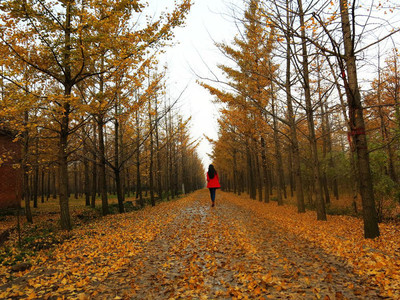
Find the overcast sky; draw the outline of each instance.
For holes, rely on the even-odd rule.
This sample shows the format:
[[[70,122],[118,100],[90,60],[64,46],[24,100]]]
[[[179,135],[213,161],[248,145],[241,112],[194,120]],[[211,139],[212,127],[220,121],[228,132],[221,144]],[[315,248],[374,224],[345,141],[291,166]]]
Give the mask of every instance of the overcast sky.
[[[185,90],[178,105],[181,114],[187,117],[191,116],[191,134],[194,139],[202,139],[198,151],[206,168],[211,163],[207,154],[212,152],[212,148],[203,135],[207,135],[211,138],[217,138],[218,126],[216,120],[218,116],[218,106],[212,103],[213,96],[196,83],[198,73],[201,77],[212,78],[212,75],[208,68],[219,74],[216,65],[224,62],[225,58],[214,45],[214,41],[229,43],[238,32],[232,17],[232,8],[243,6],[243,0],[196,0],[187,18],[186,27],[176,29],[176,41],[180,43],[168,50],[166,56],[168,71],[168,93],[172,99]],[[162,9],[166,2],[159,0],[159,9]]]

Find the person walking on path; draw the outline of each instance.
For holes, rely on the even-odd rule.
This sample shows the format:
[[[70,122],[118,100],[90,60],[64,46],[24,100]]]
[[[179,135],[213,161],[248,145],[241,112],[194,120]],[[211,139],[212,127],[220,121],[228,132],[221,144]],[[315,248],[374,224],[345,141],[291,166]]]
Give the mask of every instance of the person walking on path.
[[[208,169],[207,176],[207,188],[209,188],[211,200],[212,202],[212,207],[216,206],[215,205],[215,203],[216,189],[221,187],[219,181],[218,175],[213,165],[211,164],[210,164]]]

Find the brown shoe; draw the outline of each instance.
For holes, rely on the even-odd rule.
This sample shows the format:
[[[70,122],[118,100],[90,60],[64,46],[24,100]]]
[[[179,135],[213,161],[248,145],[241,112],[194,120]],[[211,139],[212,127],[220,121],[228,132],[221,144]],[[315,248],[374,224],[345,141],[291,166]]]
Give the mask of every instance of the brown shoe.
[[[212,207],[216,206],[215,205],[214,201],[213,203],[212,201]]]

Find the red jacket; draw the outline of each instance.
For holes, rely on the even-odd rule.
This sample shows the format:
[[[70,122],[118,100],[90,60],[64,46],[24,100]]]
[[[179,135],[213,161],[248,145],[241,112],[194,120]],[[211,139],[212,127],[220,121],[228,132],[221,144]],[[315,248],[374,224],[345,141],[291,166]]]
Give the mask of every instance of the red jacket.
[[[221,187],[219,181],[218,175],[216,172],[213,178],[211,179],[210,179],[207,171],[207,188],[219,188]]]

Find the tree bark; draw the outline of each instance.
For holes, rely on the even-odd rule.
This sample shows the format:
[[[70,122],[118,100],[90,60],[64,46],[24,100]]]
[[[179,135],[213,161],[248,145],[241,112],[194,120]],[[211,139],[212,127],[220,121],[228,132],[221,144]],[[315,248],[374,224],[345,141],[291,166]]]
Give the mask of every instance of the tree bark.
[[[148,114],[149,120],[149,127],[150,133],[149,137],[150,141],[150,152],[149,173],[149,181],[150,197],[151,205],[154,206],[156,205],[155,201],[154,192],[154,178],[153,173],[154,159],[154,148],[153,133],[152,114],[151,99],[149,96],[148,103],[148,110],[149,110]]]
[[[85,156],[83,161],[84,165],[84,186],[85,200],[85,204],[86,206],[90,206],[90,186],[89,167],[89,163],[87,158]]]
[[[240,195],[240,189],[238,186],[238,182],[237,159],[237,150],[235,149],[233,149],[233,154],[232,152],[233,160],[233,185],[234,193]]]
[[[95,122],[93,122],[93,146],[92,167],[92,175],[91,196],[91,207],[95,209],[96,201],[97,189],[98,185],[97,170],[98,165],[97,162],[98,158],[97,153],[97,127]]]
[[[372,178],[370,169],[368,147],[367,143],[363,113],[363,108],[361,102],[361,97],[358,84],[357,74],[356,59],[354,51],[354,36],[352,35],[348,9],[348,2],[345,0],[340,0],[341,22],[345,54],[345,60],[348,82],[345,83],[348,100],[349,114],[349,118],[351,130],[350,134],[354,142],[357,155],[357,164],[359,179],[359,185],[363,208],[364,230],[364,234],[365,238],[374,238],[380,235],[378,223],[373,188]],[[343,76],[346,82],[345,74]]]
[[[171,137],[169,127],[169,120],[170,118],[166,116],[165,121],[165,131],[166,141],[170,141],[166,146],[166,170],[165,174],[166,178],[165,177],[167,196],[167,200],[169,201],[170,200],[171,186],[171,177],[172,167],[170,151],[171,145]]]
[[[52,198],[55,199],[57,198],[58,189],[57,182],[57,173],[58,173],[55,168],[52,171]]]
[[[261,169],[259,156],[257,152],[258,152],[258,150],[255,154],[256,160],[256,165],[257,179],[258,195],[258,199],[261,203],[263,200],[263,180],[261,174]]]
[[[72,226],[70,218],[69,208],[68,185],[69,178],[68,173],[68,151],[67,147],[69,131],[69,121],[70,105],[67,99],[64,105],[64,112],[62,117],[60,133],[59,148],[59,200],[61,215],[61,228],[65,230],[71,230]],[[65,94],[69,98],[70,92]]]
[[[277,201],[278,205],[283,205],[282,192],[283,185],[282,178],[282,161],[280,144],[278,136],[278,128],[276,115],[275,104],[275,98],[273,94],[272,86],[272,82],[271,85],[271,104],[273,120],[273,133],[275,149],[275,167],[277,182]]]
[[[321,96],[320,77],[318,71],[318,83],[319,99],[321,111],[321,127],[323,143],[323,158],[325,162],[325,163],[322,174],[322,184],[325,196],[325,203],[330,203],[330,195],[328,186],[327,171],[328,166],[327,166],[326,162],[328,153],[327,151],[328,147],[328,139],[327,141],[328,135],[327,131],[326,116],[327,112],[325,110],[323,100]],[[319,70],[319,65],[318,68]]]
[[[246,142],[246,146],[247,166],[247,170],[249,183],[248,188],[248,192],[250,196],[251,199],[256,199],[256,186],[254,172],[254,165],[252,157],[252,153],[250,150],[249,142],[247,138]]]
[[[265,189],[264,200],[265,203],[269,203],[270,199],[269,200],[270,192],[269,194],[270,188],[270,182],[268,176],[268,172],[269,172],[267,164],[266,147],[266,145],[264,137],[261,137],[261,146],[262,150],[261,150],[263,169],[263,176]]]
[[[25,210],[26,218],[28,223],[33,223],[30,200],[31,194],[30,196],[29,177],[28,155],[29,151],[29,133],[27,127],[25,128],[23,135],[23,149],[22,153],[23,161],[23,196],[25,203]],[[29,117],[28,111],[24,111],[24,125],[27,126]]]
[[[104,125],[103,116],[99,115],[97,120],[98,124],[99,147],[100,162],[99,171],[100,171],[99,178],[100,179],[99,186],[102,202],[102,215],[104,216],[108,214],[109,214],[108,199],[107,191],[106,168],[105,146],[104,137]]]
[[[120,156],[119,149],[120,137],[119,126],[120,126],[118,118],[118,103],[117,101],[115,105],[115,109],[114,138],[114,169],[115,181],[117,197],[118,203],[119,213],[121,213],[125,212],[123,195],[121,177],[121,170],[119,156]]]
[[[311,97],[308,63],[308,53],[307,49],[305,29],[306,27],[304,19],[304,13],[302,4],[302,0],[298,0],[299,11],[301,31],[302,49],[303,86],[305,95],[307,120],[310,138],[311,148],[312,161],[314,173],[314,180],[316,196],[316,200],[317,220],[327,220],[326,216],[325,205],[322,192],[321,181],[320,165],[318,157],[316,136],[315,132],[313,112]]]
[[[45,174],[43,166],[41,169],[41,181],[40,179],[41,185],[41,203],[44,203],[45,202],[44,197],[45,199]]]
[[[329,119],[329,115],[326,113],[325,118],[326,130],[326,134],[327,152],[329,156],[329,160],[328,164],[329,170],[333,173],[332,184],[333,193],[335,197],[338,201],[339,195],[337,177],[335,170],[335,165],[333,157],[331,131],[332,133],[331,127],[331,123]],[[328,112],[327,111],[327,105],[325,101],[325,112]]]
[[[74,166],[73,170],[74,174],[74,195],[75,199],[78,199],[79,195],[79,188],[78,177],[78,173],[77,162],[74,162]]]
[[[137,133],[136,142],[136,175],[137,173],[136,180],[136,198],[139,198],[139,203],[141,207],[145,207],[143,206],[145,205],[142,193],[141,177],[140,166],[140,125],[139,114],[140,113],[136,112],[136,129]]]
[[[66,18],[64,30],[65,30],[64,45],[64,62],[63,60],[64,68],[64,95],[65,97],[63,105],[63,110],[61,118],[59,136],[59,181],[59,197],[61,221],[61,228],[65,230],[71,230],[72,226],[70,218],[68,186],[69,182],[68,165],[68,141],[69,131],[70,103],[70,99],[72,88],[71,63],[70,59],[71,45],[71,21],[72,1],[68,1],[66,4]]]
[[[155,123],[155,130],[156,150],[156,158],[157,166],[156,168],[157,192],[159,200],[163,201],[162,182],[162,176],[161,159],[159,135],[158,116],[158,101],[155,101],[155,117],[157,121]]]
[[[293,154],[293,171],[295,179],[296,193],[297,205],[297,209],[298,213],[304,213],[305,211],[304,195],[300,161],[299,145],[297,136],[296,121],[293,109],[291,87],[291,55],[290,51],[291,39],[290,30],[288,29],[286,33],[286,46],[287,44],[286,53],[286,79],[285,83],[286,99],[289,125],[290,129],[290,136],[291,146]],[[287,17],[286,15],[287,26],[290,26],[290,19],[289,0],[287,0],[286,5]]]
[[[352,146],[349,140],[349,150],[350,170],[351,178],[350,176],[351,182],[354,184],[351,184],[353,203],[353,207],[357,208],[356,204],[356,201],[358,193],[357,190],[358,190],[357,183],[357,172],[353,153],[351,149],[353,147]],[[328,62],[330,66],[331,71],[333,75],[336,87],[338,92],[339,98],[341,105],[342,115],[343,115],[348,132],[352,131],[351,130],[350,126],[350,122],[346,112],[346,106],[344,102],[342,90],[335,72],[331,62],[330,62],[328,58]],[[354,211],[357,213],[357,210]]]
[[[48,201],[50,199],[51,193],[51,177],[52,171],[49,167],[47,174],[47,182],[46,186],[47,184],[46,193],[46,200]]]
[[[126,195],[129,199],[130,196],[131,190],[130,173],[130,170],[128,169],[130,168],[126,169]]]
[[[39,151],[39,140],[37,132],[36,133],[37,135],[35,139],[35,157],[33,171],[33,183],[32,185],[33,207],[36,208],[38,207],[38,197],[39,177],[39,157],[38,159]]]

